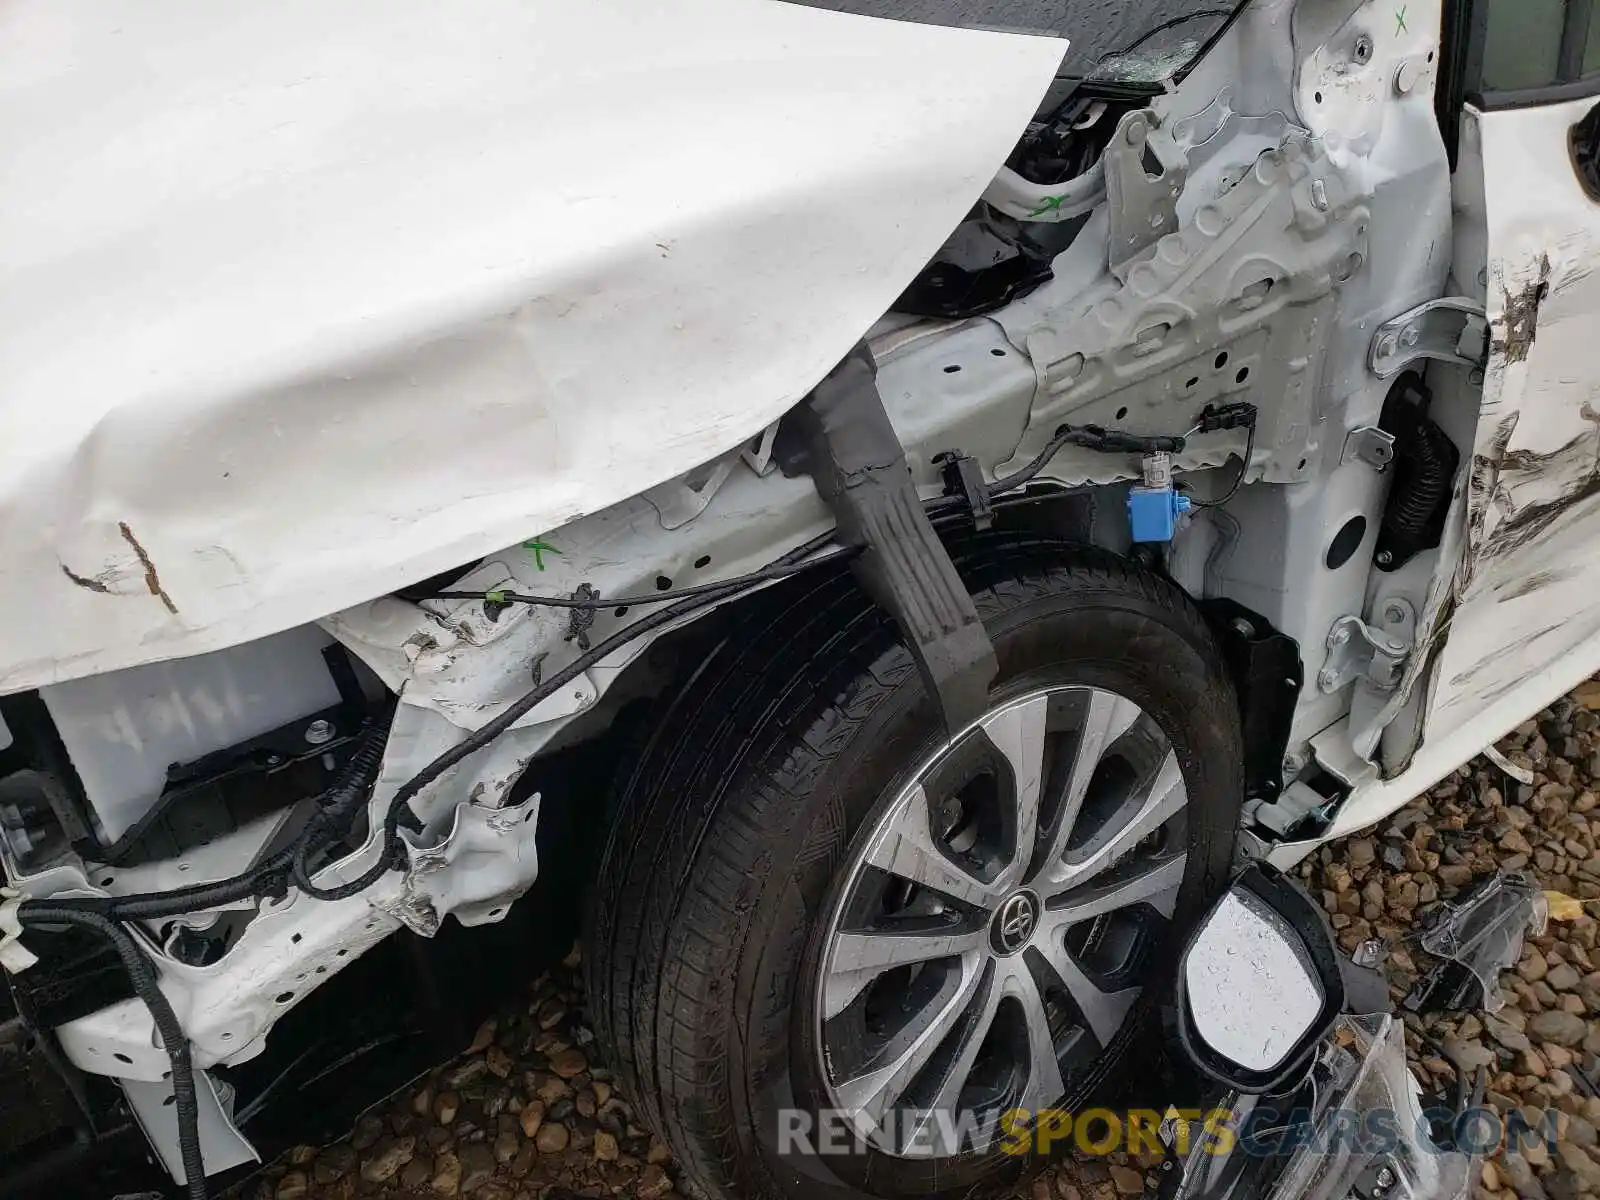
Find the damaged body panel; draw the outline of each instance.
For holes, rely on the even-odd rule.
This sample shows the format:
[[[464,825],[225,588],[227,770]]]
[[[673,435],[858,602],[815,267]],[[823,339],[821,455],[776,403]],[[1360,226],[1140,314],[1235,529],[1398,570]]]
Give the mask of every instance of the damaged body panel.
[[[1463,119],[1483,172],[1488,254],[1483,269],[1491,339],[1466,497],[1466,538],[1453,592],[1453,612],[1428,715],[1429,737],[1446,737],[1485,708],[1526,688],[1543,696],[1563,691],[1592,672],[1600,643],[1600,611],[1592,604],[1600,576],[1594,545],[1600,533],[1600,392],[1589,378],[1599,286],[1593,273],[1600,246],[1600,217],[1566,158],[1554,154],[1593,102],[1586,100],[1518,110],[1467,112]],[[1528,702],[1509,698],[1507,723],[1513,723]]]
[[[665,482],[756,434],[804,396],[916,274],[993,175],[1061,61],[1061,40],[863,20],[786,4],[700,1],[682,13],[620,3],[586,14],[558,5],[489,4],[452,37],[436,37],[430,12],[294,4],[246,21],[202,4],[12,6],[0,65],[10,103],[0,142],[14,171],[0,199],[0,257],[6,264],[0,402],[0,604],[21,618],[0,634],[0,686],[10,691],[242,643],[397,589]],[[636,139],[639,95],[656,96],[652,136]],[[780,338],[755,313],[783,313]],[[782,155],[747,153],[777,135]],[[133,67],[150,55],[164,65],[147,77]],[[48,137],[29,114],[56,113]],[[612,147],[639,142],[624,164]]]

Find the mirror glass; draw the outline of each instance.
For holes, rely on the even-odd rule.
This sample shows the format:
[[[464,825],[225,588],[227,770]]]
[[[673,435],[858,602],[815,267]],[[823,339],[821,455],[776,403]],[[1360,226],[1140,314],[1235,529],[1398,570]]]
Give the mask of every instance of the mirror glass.
[[[1185,988],[1194,1031],[1217,1053],[1250,1071],[1267,1071],[1279,1066],[1318,1020],[1324,998],[1321,983],[1300,938],[1289,925],[1252,893],[1237,888],[1224,896],[1191,946],[1185,965]]]

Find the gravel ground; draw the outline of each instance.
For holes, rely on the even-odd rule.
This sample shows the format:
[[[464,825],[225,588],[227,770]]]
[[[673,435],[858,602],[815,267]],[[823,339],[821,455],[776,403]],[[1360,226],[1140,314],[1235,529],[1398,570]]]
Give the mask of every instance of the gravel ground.
[[[1321,899],[1346,950],[1370,936],[1392,937],[1496,868],[1529,870],[1544,888],[1571,897],[1500,983],[1506,1006],[1496,1015],[1408,1017],[1407,1037],[1418,1072],[1448,1081],[1453,1068],[1417,1034],[1423,1029],[1458,1063],[1491,1071],[1487,1100],[1503,1115],[1520,1106],[1535,1125],[1554,1109],[1563,1136],[1554,1154],[1540,1146],[1489,1161],[1478,1189],[1479,1200],[1557,1200],[1600,1195],[1600,1099],[1589,1094],[1578,1074],[1600,1062],[1600,950],[1600,681],[1591,681],[1498,743],[1508,760],[1535,773],[1532,785],[1515,781],[1485,759],[1474,760],[1375,829],[1323,848],[1300,866],[1301,879]],[[339,1200],[466,1195],[475,1200],[561,1200],[574,1196],[670,1200],[677,1195],[667,1147],[633,1123],[631,1108],[590,1056],[593,1035],[583,1023],[575,954],[537,982],[526,1000],[484,1025],[464,1054],[379,1112],[364,1116],[348,1139],[328,1148],[298,1147],[244,1190],[245,1200]],[[1026,1200],[1111,1200],[1144,1192],[1151,1163],[1115,1156],[1066,1163],[1034,1181]],[[1397,1001],[1427,963],[1401,949],[1388,962],[1390,981]]]

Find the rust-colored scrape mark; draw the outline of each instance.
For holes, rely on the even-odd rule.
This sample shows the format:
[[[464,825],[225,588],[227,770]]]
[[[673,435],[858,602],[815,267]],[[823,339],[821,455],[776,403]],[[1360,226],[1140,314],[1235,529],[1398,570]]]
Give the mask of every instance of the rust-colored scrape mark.
[[[76,585],[87,590],[102,594],[111,594],[111,589],[104,583],[98,579],[91,578],[78,575],[63,563],[59,564],[64,575]]]
[[[1539,307],[1549,293],[1550,262],[1548,255],[1541,255],[1539,262],[1539,275],[1516,293],[1505,292],[1505,303],[1500,336],[1494,340],[1492,348],[1495,353],[1503,355],[1507,362],[1525,361],[1536,336]]]
[[[119,528],[122,536],[134,550],[144,570],[146,586],[151,594],[160,598],[170,614],[176,615],[179,610],[162,586],[155,565],[126,522],[119,522]]]

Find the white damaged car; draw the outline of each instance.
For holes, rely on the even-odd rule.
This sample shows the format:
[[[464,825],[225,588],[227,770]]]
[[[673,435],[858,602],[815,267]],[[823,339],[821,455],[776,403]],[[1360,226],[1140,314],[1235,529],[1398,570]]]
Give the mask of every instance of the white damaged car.
[[[1384,1058],[1385,1102],[1414,1101],[1394,1032],[1280,870],[1326,840],[1373,824],[1600,666],[1600,409],[1589,374],[1600,318],[1600,31],[1586,0],[1307,0],[952,9],[929,0],[385,3],[16,0],[0,11],[0,954],[0,1192],[70,1194],[69,1171],[121,1192],[219,1189],[318,1120],[329,1130],[420,1068],[407,1054],[471,1009],[451,991],[521,972],[582,920],[595,1059],[706,1198],[965,1196],[1011,1186],[1032,1161],[1003,1134],[1125,1090],[1163,1047],[1212,1090],[1290,1094],[1309,1079],[1372,1080],[1353,1044]],[[1453,1200],[1470,1172],[1409,1142],[1360,1161],[1418,1197]],[[1228,1178],[1239,1192],[1323,1195],[1284,1164]],[[822,1113],[844,1120],[848,1154],[783,1144]],[[1175,1153],[1178,1186],[1221,1195]],[[1220,995],[1262,1014],[1243,1029]]]

